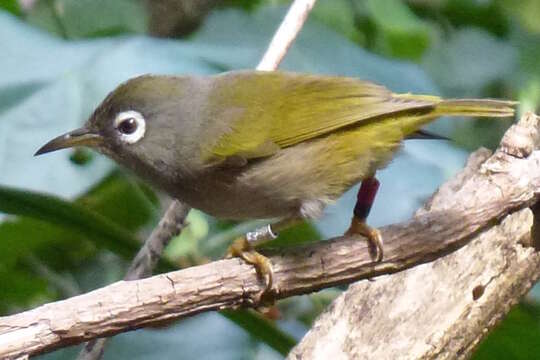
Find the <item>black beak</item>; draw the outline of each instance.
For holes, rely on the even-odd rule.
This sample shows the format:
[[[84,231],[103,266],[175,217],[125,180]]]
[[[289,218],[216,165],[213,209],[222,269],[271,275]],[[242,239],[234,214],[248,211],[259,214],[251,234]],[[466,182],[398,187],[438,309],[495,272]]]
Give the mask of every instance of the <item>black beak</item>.
[[[68,148],[76,146],[85,146],[94,147],[98,146],[103,143],[103,138],[101,135],[93,133],[88,129],[84,127],[80,128],[64,134],[53,139],[40,148],[33,156],[36,156],[54,151],[61,149]]]

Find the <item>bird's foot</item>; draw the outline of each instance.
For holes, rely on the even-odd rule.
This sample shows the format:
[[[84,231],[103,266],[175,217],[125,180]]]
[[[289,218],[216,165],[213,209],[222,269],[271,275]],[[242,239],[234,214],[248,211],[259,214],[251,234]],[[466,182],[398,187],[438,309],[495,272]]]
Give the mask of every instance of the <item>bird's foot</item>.
[[[365,219],[358,218],[357,216],[353,216],[350,227],[346,232],[345,235],[350,235],[359,234],[364,236],[368,239],[368,243],[370,246],[370,252],[372,259],[376,262],[382,261],[383,257],[383,240],[381,234],[379,230],[368,225],[367,224]]]
[[[261,243],[261,231],[268,231],[268,237],[275,237],[271,230],[269,225],[265,230],[259,229],[244,236],[237,238],[229,247],[226,253],[226,258],[239,257],[249,264],[254,266],[258,275],[264,280],[265,287],[259,296],[259,300],[267,293],[271,291],[273,283],[273,271],[271,261],[265,256],[256,251],[253,244]]]

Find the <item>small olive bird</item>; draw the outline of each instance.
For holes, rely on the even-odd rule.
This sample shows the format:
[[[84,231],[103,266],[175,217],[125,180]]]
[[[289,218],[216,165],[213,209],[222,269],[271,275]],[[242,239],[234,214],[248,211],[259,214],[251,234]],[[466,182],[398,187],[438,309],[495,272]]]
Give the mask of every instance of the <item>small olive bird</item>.
[[[273,230],[283,228],[292,222],[319,217],[326,205],[334,201],[355,184],[363,182],[348,233],[358,233],[366,236],[375,250],[374,261],[382,260],[382,240],[378,231],[365,223],[378,186],[374,173],[388,163],[404,139],[430,136],[420,128],[442,115],[493,117],[508,117],[514,114],[515,102],[489,99],[442,99],[436,96],[391,93],[383,86],[352,78],[304,74],[288,72],[234,71],[212,76],[140,76],[123,83],[110,93],[94,112],[84,126],[53,139],[37,151],[37,155],[64,148],[83,145],[96,149],[178,199],[217,218],[237,220],[252,219],[277,219],[276,223],[247,234],[233,243],[229,249],[229,256],[237,256],[256,266],[258,273],[264,276],[268,290],[272,285],[271,261],[254,250],[256,245],[275,237]]]

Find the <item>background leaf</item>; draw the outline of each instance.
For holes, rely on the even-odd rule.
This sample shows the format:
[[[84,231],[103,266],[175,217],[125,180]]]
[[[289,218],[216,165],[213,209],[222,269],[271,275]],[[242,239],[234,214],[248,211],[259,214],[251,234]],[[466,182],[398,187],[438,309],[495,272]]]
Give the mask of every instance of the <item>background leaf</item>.
[[[491,359],[501,359],[526,360],[536,358],[540,352],[540,344],[538,341],[540,334],[540,309],[538,305],[526,304],[522,304],[511,310],[507,317],[490,335],[487,339],[482,342],[472,359],[476,360]]]
[[[517,52],[515,48],[506,42],[497,39],[485,31],[469,28],[464,28],[454,33],[447,42],[440,43],[429,51],[424,60],[425,67],[434,80],[450,94],[457,96],[477,96],[483,88],[495,82],[503,79],[516,70],[517,62]]]
[[[147,15],[142,1],[132,0],[117,0],[113,1],[101,0],[45,0],[39,2],[32,8],[27,17],[28,22],[47,31],[68,39],[72,39],[116,35],[126,33],[144,33],[147,29]]]
[[[368,15],[379,29],[379,38],[376,45],[381,53],[394,57],[419,60],[429,45],[431,34],[431,28],[421,20],[400,0],[366,0],[366,6]]]

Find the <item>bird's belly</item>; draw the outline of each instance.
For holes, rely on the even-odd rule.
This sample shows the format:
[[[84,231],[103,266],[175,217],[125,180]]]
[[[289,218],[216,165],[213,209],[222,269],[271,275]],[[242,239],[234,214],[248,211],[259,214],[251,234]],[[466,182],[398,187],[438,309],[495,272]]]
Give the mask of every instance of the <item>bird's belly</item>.
[[[280,218],[293,216],[297,213],[301,203],[297,200],[281,198],[277,196],[272,196],[273,192],[270,192],[263,186],[244,184],[238,181],[226,182],[222,181],[211,176],[207,178],[198,178],[198,182],[189,184],[184,181],[176,186],[172,195],[194,207],[216,218],[233,220],[262,219]]]
[[[303,213],[305,209],[315,203],[324,205],[333,202],[352,186],[369,176],[389,161],[399,145],[399,140],[391,142],[365,144],[355,130],[299,144],[282,150],[270,157],[256,161],[239,170],[218,170],[203,176],[198,176],[196,180],[189,183],[182,181],[170,192],[181,200],[215,217],[234,220],[285,217],[314,217]]]
[[[352,130],[345,133],[295,145],[292,147],[283,149],[275,155],[260,162],[253,166],[240,177],[239,181],[244,184],[257,184],[262,187],[261,192],[281,201],[304,204],[311,201],[315,201],[327,204],[337,200],[345,191],[365,178],[373,175],[376,170],[386,165],[399,147],[399,141],[374,144],[364,144],[361,137]]]

